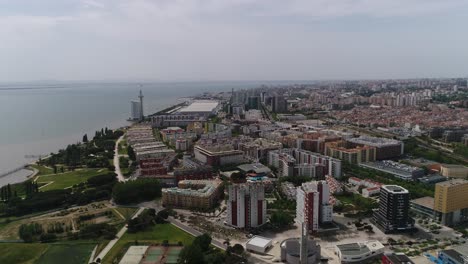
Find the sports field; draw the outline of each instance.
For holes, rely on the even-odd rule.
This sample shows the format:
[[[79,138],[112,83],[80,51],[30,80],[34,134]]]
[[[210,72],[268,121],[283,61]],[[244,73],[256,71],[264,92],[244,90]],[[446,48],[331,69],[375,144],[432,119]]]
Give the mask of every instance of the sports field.
[[[0,263],[30,264],[35,263],[36,260],[40,258],[41,254],[42,254],[48,249],[49,245],[45,244],[37,244],[15,243],[2,243],[0,246]]]
[[[152,227],[145,231],[136,233],[125,233],[122,237],[114,246],[109,252],[103,260],[103,263],[112,263],[113,260],[122,258],[129,246],[134,245],[136,240],[139,245],[157,243],[161,243],[165,240],[168,240],[169,243],[174,244],[181,242],[185,245],[191,244],[194,238],[193,236],[171,224],[167,223],[165,224],[158,224]]]

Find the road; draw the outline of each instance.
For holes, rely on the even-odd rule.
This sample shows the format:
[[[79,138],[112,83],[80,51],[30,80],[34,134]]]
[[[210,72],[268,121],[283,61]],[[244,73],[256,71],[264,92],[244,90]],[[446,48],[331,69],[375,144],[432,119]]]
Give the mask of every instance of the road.
[[[172,217],[169,217],[168,220],[169,222],[177,227],[194,236],[199,236],[203,234],[203,233],[193,228],[178,221]],[[211,244],[214,246],[223,250],[226,250],[227,248],[228,247],[221,242],[217,240],[213,239],[212,238]]]
[[[99,259],[102,261],[107,254],[118,241],[125,233],[127,230],[128,229],[126,225],[117,233],[117,234],[115,239],[111,240],[106,246],[99,254],[95,259],[96,263],[98,258]],[[133,219],[137,217],[145,208],[141,207],[139,209],[132,218]]]
[[[115,172],[117,176],[118,181],[121,182],[125,182],[126,180],[123,175],[120,168],[119,157],[118,147],[120,143],[124,136],[122,136],[116,141],[115,145],[114,154],[114,158],[113,163],[115,168]]]

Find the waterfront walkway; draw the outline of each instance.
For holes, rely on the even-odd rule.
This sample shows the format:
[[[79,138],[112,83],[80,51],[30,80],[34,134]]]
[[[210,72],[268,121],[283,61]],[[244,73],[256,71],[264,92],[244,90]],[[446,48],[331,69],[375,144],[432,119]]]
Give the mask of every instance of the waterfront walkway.
[[[122,139],[123,141],[124,136],[122,136],[116,141],[115,145],[114,154],[114,159],[113,161],[115,169],[115,172],[117,176],[118,181],[121,182],[125,182],[126,180],[121,171],[119,157],[120,157],[119,152],[119,145],[121,141]]]

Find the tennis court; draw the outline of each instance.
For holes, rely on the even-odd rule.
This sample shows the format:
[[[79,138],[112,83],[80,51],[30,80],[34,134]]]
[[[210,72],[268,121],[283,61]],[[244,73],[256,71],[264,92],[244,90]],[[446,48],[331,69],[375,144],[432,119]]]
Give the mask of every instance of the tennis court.
[[[177,264],[180,253],[182,249],[181,247],[170,247],[167,252],[166,255],[166,264]]]
[[[164,249],[163,247],[155,246],[150,246],[146,252],[144,257],[143,258],[140,263],[143,264],[151,264],[160,263],[160,260],[161,258],[164,254]]]

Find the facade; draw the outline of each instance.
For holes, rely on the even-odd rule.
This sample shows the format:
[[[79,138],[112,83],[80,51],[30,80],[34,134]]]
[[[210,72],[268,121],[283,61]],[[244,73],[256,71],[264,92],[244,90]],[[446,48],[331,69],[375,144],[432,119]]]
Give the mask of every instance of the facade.
[[[333,207],[329,202],[330,200],[330,192],[329,187],[326,181],[314,181],[303,183],[302,186],[297,188],[296,197],[296,220],[300,223],[308,223],[308,230],[315,232],[319,230],[320,224],[328,223],[332,223]]]
[[[362,196],[368,198],[372,196],[376,196],[376,195],[380,194],[380,187],[372,187],[368,188],[362,189]]]
[[[460,246],[456,247],[452,248],[454,249],[441,250],[438,255],[438,259],[440,263],[455,264],[464,264],[468,263],[468,250],[466,246]]]
[[[281,261],[288,264],[300,264],[301,238],[290,238],[283,241],[280,246],[281,248]],[[321,255],[321,247],[314,240],[308,239],[307,243],[307,255],[306,253],[307,260],[307,264],[316,264],[320,263]]]
[[[194,115],[202,117],[208,117],[217,113],[221,106],[218,101],[206,100],[198,100],[193,102],[189,105],[188,106],[183,108],[178,111],[179,114],[188,115]]]
[[[265,224],[267,220],[267,203],[265,199],[265,188],[261,182],[252,183],[234,184],[229,186],[228,193],[229,198],[227,202],[227,215],[226,224],[238,228],[253,228],[261,226]]]
[[[253,236],[246,244],[246,250],[252,252],[263,254],[272,246],[272,239],[269,239],[264,237],[258,236]]]
[[[140,110],[141,110],[141,106],[140,101],[131,101],[131,114],[130,119],[135,120],[139,120],[141,115]]]
[[[374,217],[373,219],[378,227],[382,229],[383,232],[388,233],[411,230],[414,228],[414,220],[409,215],[409,191],[397,185],[382,185],[380,192],[379,209],[374,213]]]
[[[168,127],[168,128],[161,130],[161,134],[163,142],[167,142],[172,145],[176,145],[176,141],[180,139],[184,139],[188,141],[191,141],[197,137],[196,133],[194,132],[187,132],[183,129],[179,127]]]
[[[156,115],[151,117],[151,122],[152,126],[157,127],[182,126],[186,126],[192,123],[206,121],[207,119],[206,117],[193,114],[167,114],[165,115]]]
[[[434,210],[434,199],[433,197],[425,196],[427,197],[423,197],[416,199],[410,201],[410,210],[414,212],[425,217],[431,218],[431,219],[435,217],[436,216],[436,212]]]
[[[448,181],[443,182],[435,184],[434,209],[435,211],[440,213],[440,222],[444,225],[451,225],[459,223],[468,220],[468,181],[461,179],[455,179]]]
[[[391,174],[396,177],[408,181],[415,180],[424,176],[425,172],[423,169],[416,167],[397,162],[389,160],[385,160],[381,161],[365,163],[361,163],[360,166],[380,171]]]
[[[174,150],[165,148],[166,149],[149,150],[140,152],[136,152],[136,157],[137,161],[153,158],[162,158],[175,153],[175,151]]]
[[[242,150],[247,158],[251,160],[257,161],[262,160],[267,158],[267,155],[269,151],[277,150],[282,148],[282,144],[279,142],[269,140],[261,138],[260,138],[247,142],[243,142],[239,143],[239,150]]]
[[[347,162],[351,164],[359,164],[365,162],[371,162],[376,160],[376,148],[371,146],[354,146],[349,144],[345,141],[338,141],[334,142],[329,142],[325,144],[325,155],[342,160]]]
[[[339,258],[342,263],[362,263],[369,259],[376,258],[384,253],[384,246],[381,242],[374,240],[376,241],[370,241],[353,243],[337,245],[335,247],[335,251]]]
[[[282,150],[270,151],[268,154],[268,165],[278,169],[279,176],[290,176],[301,175],[298,173],[305,173],[305,176],[309,176],[320,179],[321,176],[329,175],[337,178],[341,178],[341,161],[337,159],[309,151],[298,149],[280,149]]]
[[[404,151],[404,145],[402,141],[384,138],[380,138],[363,136],[356,138],[349,138],[345,140],[355,146],[361,146],[376,147],[376,160],[383,160],[390,159],[398,157],[402,155]]]
[[[158,158],[154,158],[142,159],[139,161],[140,169],[140,175],[143,176],[150,177],[148,176],[153,176],[166,175],[169,170],[171,169],[174,162],[176,158],[176,154],[172,154],[165,157]]]
[[[332,142],[341,140],[340,136],[325,134],[315,132],[313,133],[307,133],[303,134],[302,138],[298,139],[297,140],[297,146],[298,148],[306,150],[323,154],[325,154],[325,144],[329,142]]]
[[[244,162],[244,153],[240,150],[235,150],[231,144],[222,144],[212,145],[204,144],[202,145],[195,145],[194,151],[195,159],[207,165],[214,166],[220,166],[230,164],[236,164]]]
[[[445,164],[441,164],[440,167],[440,172],[442,176],[453,178],[467,178],[468,176],[468,167],[461,165]]]
[[[415,264],[410,258],[403,253],[393,253],[391,254],[386,254],[382,256],[382,264]]]
[[[162,189],[162,204],[165,206],[170,206],[182,208],[197,209],[208,209],[213,207],[218,202],[221,188],[222,180],[183,180],[178,182],[178,187]]]

